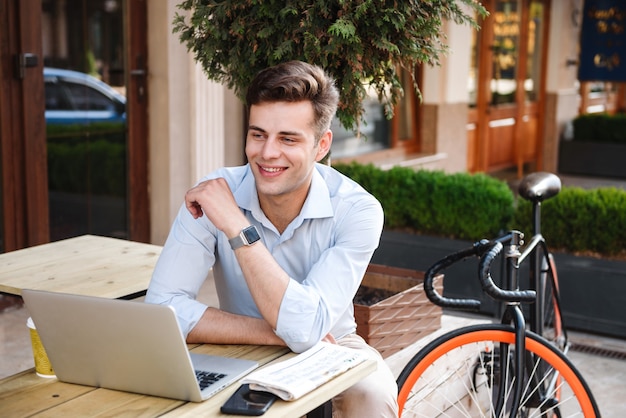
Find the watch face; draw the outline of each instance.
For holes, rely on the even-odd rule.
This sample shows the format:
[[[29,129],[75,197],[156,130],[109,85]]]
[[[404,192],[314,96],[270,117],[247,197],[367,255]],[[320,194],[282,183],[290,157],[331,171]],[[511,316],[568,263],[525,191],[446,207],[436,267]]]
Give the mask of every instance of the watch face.
[[[253,226],[247,228],[242,231],[246,239],[249,244],[253,243],[259,240],[260,238],[257,229]]]

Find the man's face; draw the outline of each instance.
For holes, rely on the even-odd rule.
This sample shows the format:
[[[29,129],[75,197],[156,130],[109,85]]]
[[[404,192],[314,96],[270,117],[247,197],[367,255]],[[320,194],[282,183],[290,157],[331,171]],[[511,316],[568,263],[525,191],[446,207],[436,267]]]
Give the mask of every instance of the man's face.
[[[330,131],[324,134],[316,145],[313,121],[314,115],[312,105],[308,100],[299,102],[270,102],[251,106],[246,144],[246,154],[256,181],[256,185],[260,200],[266,197],[286,197],[293,198],[299,203],[303,202],[308,192],[314,163],[326,155],[332,141],[332,135]]]

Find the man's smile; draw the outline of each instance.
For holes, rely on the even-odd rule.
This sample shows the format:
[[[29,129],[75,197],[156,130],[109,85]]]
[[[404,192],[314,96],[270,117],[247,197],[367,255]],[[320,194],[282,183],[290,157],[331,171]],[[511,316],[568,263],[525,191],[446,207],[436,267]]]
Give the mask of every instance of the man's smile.
[[[283,167],[271,167],[259,165],[259,169],[262,171],[269,173],[278,173],[283,171],[287,169]]]

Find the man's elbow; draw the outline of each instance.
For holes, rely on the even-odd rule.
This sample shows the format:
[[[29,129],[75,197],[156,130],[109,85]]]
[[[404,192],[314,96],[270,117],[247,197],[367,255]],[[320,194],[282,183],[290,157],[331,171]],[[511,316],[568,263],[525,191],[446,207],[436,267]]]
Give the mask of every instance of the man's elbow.
[[[292,330],[280,332],[276,332],[276,335],[283,340],[290,350],[296,353],[300,353],[305,351],[312,347],[320,341],[321,337],[313,335],[309,333],[302,332],[302,330],[292,329]]]
[[[287,342],[287,347],[288,345],[289,349],[295,353],[301,353],[311,348],[316,345],[319,340],[317,341],[295,342]]]

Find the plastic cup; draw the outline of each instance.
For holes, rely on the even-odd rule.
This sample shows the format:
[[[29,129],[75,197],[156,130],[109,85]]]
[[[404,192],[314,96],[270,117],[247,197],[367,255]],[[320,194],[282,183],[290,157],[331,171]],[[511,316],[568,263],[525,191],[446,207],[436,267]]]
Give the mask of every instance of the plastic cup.
[[[56,377],[50,362],[44,348],[34,324],[33,320],[29,317],[27,321],[27,325],[30,331],[31,340],[36,374],[41,377],[48,378]]]

